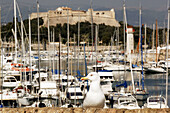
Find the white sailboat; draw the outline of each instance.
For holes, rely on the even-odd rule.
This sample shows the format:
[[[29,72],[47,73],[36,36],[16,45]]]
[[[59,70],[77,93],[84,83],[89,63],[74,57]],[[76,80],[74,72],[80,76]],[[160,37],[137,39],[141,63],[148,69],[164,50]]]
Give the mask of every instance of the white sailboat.
[[[154,62],[149,66],[151,67],[145,67],[145,73],[165,73],[166,71],[166,70],[162,68],[162,67],[158,65],[158,60],[157,56],[158,58],[157,53],[157,46],[158,40],[157,42],[158,34],[158,30],[157,25],[158,27],[157,23],[157,19],[156,22],[156,57],[155,62]]]
[[[147,102],[144,104],[143,108],[157,108],[155,109],[164,108],[169,108],[168,105],[168,65],[167,65],[166,72],[166,99],[161,95],[155,96],[151,96],[147,98]],[[168,26],[167,30],[168,28],[167,35],[167,47],[169,46],[169,22],[170,16],[169,18],[170,14],[170,7],[168,10]],[[169,59],[168,58],[168,52],[168,48],[167,48],[166,49],[166,59]],[[168,60],[167,61],[168,64]]]
[[[136,99],[134,99],[136,98],[131,95],[127,95],[129,96],[122,96],[118,97],[117,103],[116,101],[115,104],[114,103],[113,108],[122,109],[140,109],[140,106],[139,108],[138,103]]]
[[[164,97],[160,95],[161,96],[151,96],[147,98],[147,103],[144,104],[143,108],[158,108],[156,109],[163,108],[170,108],[166,105],[166,101]]]

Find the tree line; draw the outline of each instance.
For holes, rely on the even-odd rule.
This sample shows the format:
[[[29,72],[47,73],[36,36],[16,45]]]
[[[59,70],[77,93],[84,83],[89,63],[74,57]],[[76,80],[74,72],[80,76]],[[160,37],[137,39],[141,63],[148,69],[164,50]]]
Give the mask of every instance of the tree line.
[[[112,41],[116,41],[116,35],[114,35],[116,28],[112,26],[104,25],[106,24],[99,24],[98,27],[99,28],[98,35],[98,41],[102,41],[102,44],[105,45],[109,45],[111,42],[111,38],[112,36],[114,40]],[[64,43],[64,45],[67,41],[67,23],[66,23],[62,25],[60,24],[56,24],[56,26],[50,26],[50,35],[54,28],[55,37],[55,41],[59,42],[59,34],[61,34],[62,39],[62,43]],[[87,21],[85,22],[81,22],[80,25],[80,41],[85,41],[90,43],[91,44],[92,43],[91,30],[91,23]],[[10,22],[5,25],[2,25],[2,40],[5,41],[9,41],[14,40],[13,36],[12,29],[14,29],[14,22]],[[46,42],[48,42],[48,28],[44,26],[43,25],[44,22],[42,18],[40,18],[40,39],[41,43]],[[32,43],[37,43],[37,35],[38,31],[37,20],[36,18],[31,20],[31,31]],[[75,34],[76,38],[76,42],[78,39],[78,23],[74,25],[69,25],[69,33],[71,38],[73,38]],[[153,47],[152,46],[152,39],[153,29],[149,28],[147,28],[147,34],[146,41],[149,48]],[[139,26],[134,26],[134,39],[135,47],[136,49],[139,39]],[[122,21],[118,23],[120,24],[119,31],[119,41],[123,43],[124,41],[123,35],[124,36],[123,22]],[[163,29],[159,29],[159,33],[158,31],[159,37],[159,44],[164,44],[165,42],[165,33],[163,33]],[[25,40],[28,38],[29,28],[29,20],[27,19],[23,21],[27,33],[27,37],[25,33],[24,32]],[[19,42],[21,39],[20,31],[21,26],[21,22],[17,22],[17,35]],[[94,33],[92,34],[94,35],[93,37],[95,37],[95,28],[96,24],[94,22],[93,29]],[[142,27],[142,34],[144,37],[144,27]],[[155,35],[156,37],[156,33],[155,31]],[[143,39],[143,43],[144,45],[144,41]],[[96,38],[92,39],[94,40]],[[155,40],[154,43],[156,40],[155,38]]]

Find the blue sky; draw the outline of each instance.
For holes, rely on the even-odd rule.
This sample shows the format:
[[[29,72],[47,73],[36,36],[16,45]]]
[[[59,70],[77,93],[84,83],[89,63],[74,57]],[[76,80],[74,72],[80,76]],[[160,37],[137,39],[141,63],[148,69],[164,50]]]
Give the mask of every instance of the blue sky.
[[[129,9],[134,8],[137,10],[132,9],[133,11],[137,11],[135,13],[127,12],[127,17],[129,21],[128,22],[133,25],[136,25],[138,22],[138,12],[140,1],[143,9],[145,9],[145,12],[144,10],[142,11],[143,17],[143,21],[144,23],[153,24],[152,20],[153,21],[155,21],[157,18],[159,23],[162,27],[165,18],[167,17],[167,6],[168,0],[126,0],[126,8]],[[60,6],[68,6],[72,8],[74,10],[78,9],[79,6],[81,10],[88,10],[86,9],[90,8],[90,1],[92,0],[39,0],[40,6],[40,12],[50,10],[50,9],[53,10]],[[122,9],[123,4],[123,0],[93,0],[93,6],[94,10],[104,10],[102,9],[108,10],[112,8],[116,9],[116,19],[120,21],[122,20],[122,13],[117,9]],[[13,0],[0,0],[0,5],[2,8],[2,22],[7,22],[12,21],[13,15]],[[24,20],[28,18],[28,14],[32,12],[36,12],[36,0],[17,0]],[[134,20],[135,18],[135,22],[134,24]]]
[[[79,7],[82,9],[87,10],[90,6],[90,1],[92,0],[39,0],[40,4],[40,6],[45,6],[49,8],[49,9],[53,9],[58,6],[69,6],[75,9]],[[142,5],[143,10],[144,9],[159,10],[164,10],[166,9],[167,3],[168,0],[126,0],[126,4],[127,8],[138,8],[139,6],[140,1]],[[97,9],[104,8],[111,8],[120,9],[122,7],[123,1],[124,0],[93,0],[93,7]],[[30,7],[37,2],[35,1],[37,0],[18,0],[16,1],[25,4],[30,5]],[[13,2],[13,0],[0,0],[0,4],[5,4]]]

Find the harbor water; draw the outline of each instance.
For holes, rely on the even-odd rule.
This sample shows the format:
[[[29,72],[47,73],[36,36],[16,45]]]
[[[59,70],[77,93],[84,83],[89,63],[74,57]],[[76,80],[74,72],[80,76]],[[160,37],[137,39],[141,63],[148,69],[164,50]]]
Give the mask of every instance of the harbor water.
[[[155,96],[161,95],[165,97],[166,93],[166,73],[162,74],[144,74],[144,85],[147,90],[148,91],[150,96]],[[120,81],[122,78],[123,75],[123,79],[127,81],[128,85],[132,84],[131,83],[131,74],[128,70],[126,73],[122,71],[116,71],[118,72],[113,72],[113,76],[115,76],[115,79]],[[77,74],[78,67],[78,60],[69,60],[69,74],[72,74],[73,76]],[[54,66],[54,69],[58,70],[59,68],[59,64],[58,60],[55,60],[53,66],[53,61],[51,61],[51,63],[48,61],[41,61],[41,68],[48,68],[51,64],[51,68],[52,70]],[[81,74],[81,75],[85,75],[85,65],[84,60],[79,60],[79,70]],[[65,70],[67,69],[67,60],[62,60],[61,63],[60,70],[61,68],[61,73],[65,74]],[[140,72],[133,72],[134,80],[137,83],[141,77],[141,76]],[[170,106],[170,83],[168,85],[168,106]],[[87,66],[93,66],[91,65],[95,63],[91,61],[87,61]],[[88,70],[88,74],[91,71],[93,70]],[[170,77],[169,75],[168,80],[170,82]],[[146,102],[142,102],[143,105]]]

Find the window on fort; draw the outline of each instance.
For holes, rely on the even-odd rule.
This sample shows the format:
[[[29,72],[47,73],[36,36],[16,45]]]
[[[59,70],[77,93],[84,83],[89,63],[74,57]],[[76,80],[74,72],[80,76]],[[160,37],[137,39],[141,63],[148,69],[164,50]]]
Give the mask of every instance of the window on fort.
[[[56,13],[59,14],[59,12]]]
[[[96,15],[99,15],[99,13],[96,13]]]
[[[59,13],[62,14],[62,12]]]
[[[56,14],[56,12],[53,13]]]
[[[105,14],[103,11],[102,14]]]

